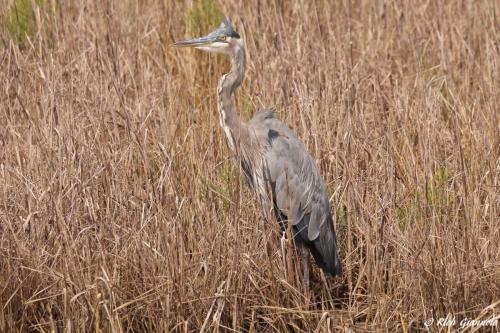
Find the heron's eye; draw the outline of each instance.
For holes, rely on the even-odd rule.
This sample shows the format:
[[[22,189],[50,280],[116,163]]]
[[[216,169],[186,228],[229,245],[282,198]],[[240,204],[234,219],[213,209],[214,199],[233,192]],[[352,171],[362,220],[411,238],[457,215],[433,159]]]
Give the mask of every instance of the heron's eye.
[[[226,41],[227,40],[227,36],[223,35],[222,35],[217,38],[221,41]]]

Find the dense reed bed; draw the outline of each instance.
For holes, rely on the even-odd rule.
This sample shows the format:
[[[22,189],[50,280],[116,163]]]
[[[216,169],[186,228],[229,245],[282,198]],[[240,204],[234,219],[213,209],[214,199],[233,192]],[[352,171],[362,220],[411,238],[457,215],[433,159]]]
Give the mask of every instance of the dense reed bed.
[[[499,3],[495,1],[277,1],[106,1],[8,0],[0,8],[0,332],[293,332],[458,330],[461,319],[498,319],[500,294],[500,159],[500,96]],[[331,199],[344,269],[344,275],[327,282],[315,266],[311,298],[303,296],[300,261],[289,245],[281,246],[278,224],[264,223],[258,205],[233,161],[218,122],[215,99],[217,79],[228,67],[223,57],[170,48],[174,40],[206,34],[219,23],[221,12],[227,15],[245,40],[249,57],[246,79],[236,97],[241,118],[248,119],[257,108],[276,107],[279,117],[296,131],[320,167]],[[450,327],[424,325],[450,314],[458,323]]]

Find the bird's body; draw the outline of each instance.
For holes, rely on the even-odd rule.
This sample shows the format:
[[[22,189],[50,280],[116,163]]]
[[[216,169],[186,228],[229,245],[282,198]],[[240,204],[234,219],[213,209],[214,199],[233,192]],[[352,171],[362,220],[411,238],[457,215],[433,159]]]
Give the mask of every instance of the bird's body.
[[[273,111],[258,111],[246,125],[247,132],[256,142],[258,153],[249,157],[242,155],[240,163],[250,186],[258,196],[265,215],[269,217],[270,212],[274,213],[284,232],[287,223],[291,223],[294,239],[297,245],[304,246],[310,250],[317,264],[326,272],[333,276],[340,273],[341,267],[336,248],[336,238],[330,206],[326,193],[325,186],[315,162],[307,152],[303,144],[287,126],[274,116]]]
[[[295,244],[310,251],[319,267],[328,274],[334,276],[341,273],[341,265],[338,255],[332,215],[325,187],[316,164],[294,132],[276,117],[272,110],[257,111],[249,122],[242,122],[235,111],[233,96],[236,89],[240,86],[243,79],[246,61],[245,51],[243,42],[228,21],[224,21],[220,27],[206,37],[175,43],[179,46],[194,46],[202,50],[227,54],[231,61],[231,70],[222,76],[217,87],[217,103],[221,126],[226,136],[229,147],[238,160],[249,185],[258,197],[265,216],[268,218],[274,215],[284,231],[287,225],[291,222]],[[307,287],[308,275],[307,257],[303,255],[304,277]]]

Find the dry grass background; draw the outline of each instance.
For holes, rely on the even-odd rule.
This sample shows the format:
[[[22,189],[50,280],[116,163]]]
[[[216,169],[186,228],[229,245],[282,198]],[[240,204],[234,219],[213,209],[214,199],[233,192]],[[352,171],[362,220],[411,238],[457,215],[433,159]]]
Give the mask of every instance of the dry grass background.
[[[3,0],[1,8],[0,83],[0,331],[131,332],[199,331],[276,332],[324,332],[350,328],[356,331],[425,331],[423,320],[453,314],[458,318],[499,318],[500,280],[499,146],[500,100],[499,2],[491,1],[277,1],[113,1]],[[258,108],[276,106],[280,117],[298,133],[319,165],[332,199],[345,273],[326,288],[316,267],[315,289],[310,301],[303,297],[299,261],[282,252],[277,225],[264,224],[256,201],[245,185],[230,156],[216,114],[215,89],[219,75],[227,69],[226,59],[193,51],[172,49],[171,41],[208,32],[218,23],[217,11],[227,14],[245,39],[249,56],[247,77],[237,96],[241,116],[246,119]],[[25,28],[14,25],[12,9],[27,5],[33,15],[23,20]]]

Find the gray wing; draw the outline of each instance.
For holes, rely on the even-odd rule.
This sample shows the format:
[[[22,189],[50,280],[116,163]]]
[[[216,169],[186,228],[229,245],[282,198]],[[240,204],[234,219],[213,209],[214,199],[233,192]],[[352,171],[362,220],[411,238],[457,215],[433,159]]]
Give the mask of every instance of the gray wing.
[[[336,239],[330,207],[324,184],[314,160],[310,156],[301,142],[289,128],[278,120],[273,118],[270,114],[260,113],[261,125],[265,125],[260,132],[265,138],[267,146],[265,154],[264,174],[266,179],[271,185],[274,206],[279,219],[284,219],[293,225],[295,240],[309,248],[319,266],[332,275],[338,275],[341,271],[341,267],[337,252]]]

